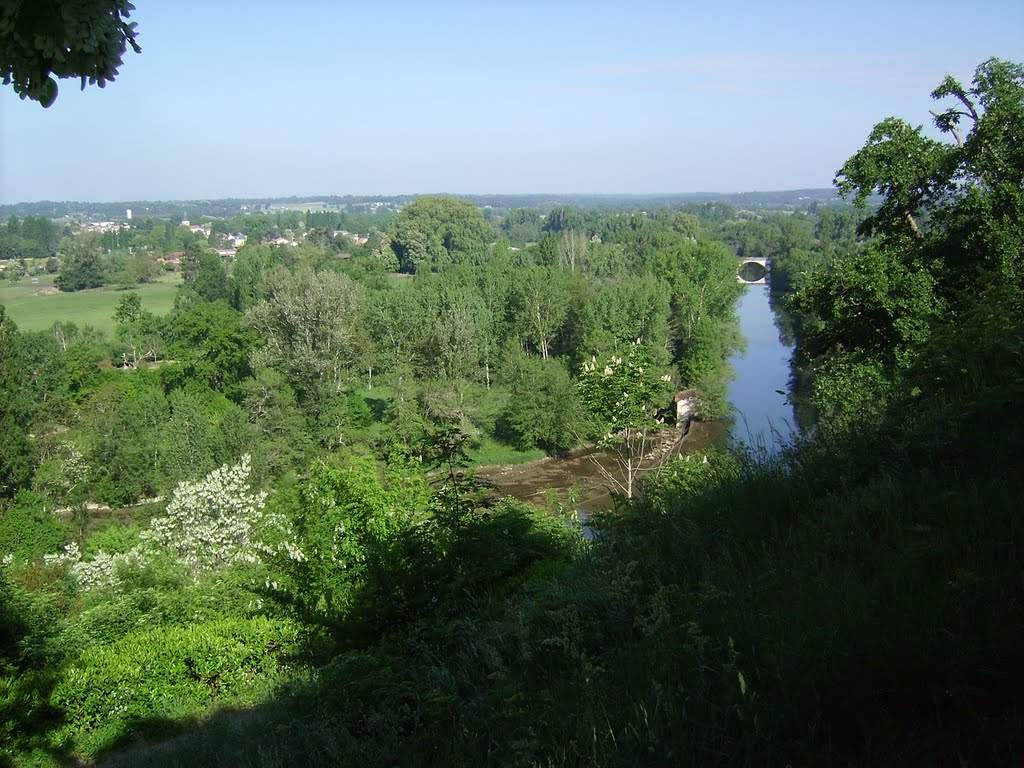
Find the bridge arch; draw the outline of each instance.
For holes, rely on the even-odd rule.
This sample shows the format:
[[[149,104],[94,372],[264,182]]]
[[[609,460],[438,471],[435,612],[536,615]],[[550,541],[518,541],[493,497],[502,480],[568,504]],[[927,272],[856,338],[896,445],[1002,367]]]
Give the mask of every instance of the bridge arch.
[[[737,276],[737,282],[749,285],[766,285],[768,276],[770,269],[769,259],[766,257],[746,257],[738,259]],[[755,280],[748,280],[743,277],[744,267],[750,264],[757,264],[763,271],[761,277]]]

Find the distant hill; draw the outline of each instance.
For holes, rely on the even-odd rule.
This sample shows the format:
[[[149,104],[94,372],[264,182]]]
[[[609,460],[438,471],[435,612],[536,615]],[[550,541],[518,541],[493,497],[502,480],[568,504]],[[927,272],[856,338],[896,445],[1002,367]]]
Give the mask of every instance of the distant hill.
[[[161,218],[209,216],[228,217],[244,212],[261,212],[285,209],[338,210],[365,210],[382,205],[391,208],[399,207],[421,195],[374,196],[370,195],[309,195],[298,197],[206,199],[165,201],[125,201],[106,203],[79,201],[45,201],[0,205],[0,217],[35,215],[53,218],[73,216],[114,220],[124,219],[130,208],[136,218],[155,217]],[[608,209],[641,210],[690,204],[723,203],[746,209],[803,210],[824,205],[831,206],[846,205],[834,188],[726,193],[697,192],[652,194],[468,194],[448,193],[471,201],[483,208],[507,209],[516,208],[534,208],[543,211],[565,205],[583,209]]]

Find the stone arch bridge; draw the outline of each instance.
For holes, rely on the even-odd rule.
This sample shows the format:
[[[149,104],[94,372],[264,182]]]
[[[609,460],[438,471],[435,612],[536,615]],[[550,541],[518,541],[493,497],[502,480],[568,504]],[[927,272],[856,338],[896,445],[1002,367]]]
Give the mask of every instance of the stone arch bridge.
[[[739,259],[738,267],[737,282],[749,285],[766,285],[770,267],[768,257],[748,257]],[[762,267],[764,273],[760,279],[756,280],[745,280],[740,273],[747,264],[756,264]]]

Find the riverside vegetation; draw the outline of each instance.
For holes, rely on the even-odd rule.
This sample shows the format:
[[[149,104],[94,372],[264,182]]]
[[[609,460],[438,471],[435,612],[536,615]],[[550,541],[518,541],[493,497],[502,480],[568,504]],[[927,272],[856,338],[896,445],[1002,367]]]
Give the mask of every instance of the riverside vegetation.
[[[66,323],[28,334],[0,313],[0,551],[0,759],[17,766],[81,762],[142,765],[1009,765],[1021,762],[1024,589],[1021,536],[1024,316],[1024,66],[993,59],[980,65],[970,87],[948,78],[937,88],[939,141],[894,118],[883,121],[837,175],[838,186],[870,208],[744,218],[719,205],[641,214],[511,211],[495,222],[453,199],[418,199],[390,218],[363,251],[342,259],[332,239],[296,248],[245,247],[230,269],[192,242],[174,312],[158,319],[128,292],[117,307],[117,343]],[[775,290],[793,291],[798,378],[811,394],[814,429],[774,457],[723,451],[673,463],[593,522],[600,535],[589,540],[558,515],[494,497],[463,470],[471,454],[501,445],[553,451],[613,433],[611,418],[633,409],[576,387],[639,349],[654,392],[663,375],[703,390],[709,417],[724,407],[724,359],[734,347],[735,254],[771,256]]]

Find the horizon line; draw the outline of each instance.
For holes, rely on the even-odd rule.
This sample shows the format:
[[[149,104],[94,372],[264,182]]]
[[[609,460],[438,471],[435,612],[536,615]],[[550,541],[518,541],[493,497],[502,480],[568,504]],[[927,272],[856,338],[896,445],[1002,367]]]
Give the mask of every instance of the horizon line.
[[[0,203],[0,208],[51,203],[64,205],[77,204],[110,205],[125,203],[188,203],[226,201],[266,201],[289,200],[309,202],[318,202],[326,198],[371,198],[375,199],[443,196],[468,198],[505,197],[574,197],[607,198],[647,198],[697,196],[731,196],[757,194],[776,194],[810,192],[829,192],[839,199],[843,196],[833,187],[796,187],[769,189],[749,189],[724,192],[698,190],[694,191],[648,192],[553,192],[549,191],[529,192],[450,192],[444,191],[422,192],[407,192],[386,194],[366,193],[353,193],[313,195],[277,195],[247,196],[231,195],[218,197],[204,196],[185,198],[124,198],[113,200],[61,200],[47,199]]]

